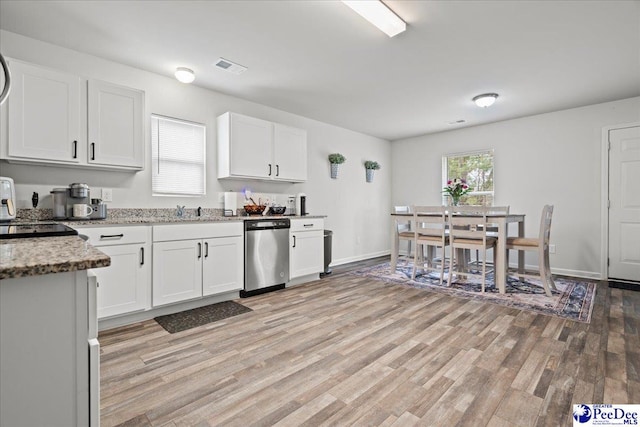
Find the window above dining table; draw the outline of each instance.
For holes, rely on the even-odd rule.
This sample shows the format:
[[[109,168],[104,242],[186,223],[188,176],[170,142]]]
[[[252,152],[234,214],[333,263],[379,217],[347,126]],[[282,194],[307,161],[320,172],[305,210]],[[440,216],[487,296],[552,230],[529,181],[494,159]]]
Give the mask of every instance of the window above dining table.
[[[444,155],[442,161],[442,189],[446,186],[448,182],[457,179],[463,179],[472,190],[463,196],[460,200],[460,205],[473,205],[492,206],[494,199],[494,153],[492,149],[485,150],[459,153],[455,153]],[[443,204],[447,205],[451,204],[451,199],[447,194],[443,192]]]

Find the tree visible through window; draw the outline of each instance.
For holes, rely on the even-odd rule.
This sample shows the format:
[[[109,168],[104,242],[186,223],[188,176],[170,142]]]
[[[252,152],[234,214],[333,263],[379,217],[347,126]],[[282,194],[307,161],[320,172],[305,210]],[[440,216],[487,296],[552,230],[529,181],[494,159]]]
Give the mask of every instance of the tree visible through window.
[[[461,198],[460,204],[465,205],[478,205],[489,206],[493,205],[494,195],[494,179],[493,150],[476,152],[452,154],[443,156],[443,172],[442,176],[443,180],[442,187],[446,185],[448,180],[459,178],[464,179],[473,190],[469,193]],[[443,193],[443,204],[451,204],[450,197]]]

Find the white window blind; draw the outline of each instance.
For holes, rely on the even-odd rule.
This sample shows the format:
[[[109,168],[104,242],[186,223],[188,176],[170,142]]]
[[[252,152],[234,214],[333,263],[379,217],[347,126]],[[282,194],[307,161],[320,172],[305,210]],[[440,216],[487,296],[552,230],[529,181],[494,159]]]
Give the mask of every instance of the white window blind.
[[[152,190],[154,195],[179,195],[198,196],[205,195],[206,170],[205,159],[205,139],[206,129],[205,125],[156,115],[152,115]]]

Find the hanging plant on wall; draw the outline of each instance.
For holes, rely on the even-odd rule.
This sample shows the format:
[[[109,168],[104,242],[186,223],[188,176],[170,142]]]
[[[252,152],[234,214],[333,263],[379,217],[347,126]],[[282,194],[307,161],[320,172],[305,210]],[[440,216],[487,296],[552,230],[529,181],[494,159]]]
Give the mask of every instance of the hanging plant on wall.
[[[333,154],[329,154],[328,158],[331,165],[331,178],[333,179],[337,179],[338,173],[339,165],[345,162],[347,160],[346,159],[342,154],[338,153],[331,153]]]
[[[374,171],[380,169],[380,167],[379,163],[375,161],[367,160],[364,164],[366,172],[366,182],[370,183],[371,182],[373,181]]]

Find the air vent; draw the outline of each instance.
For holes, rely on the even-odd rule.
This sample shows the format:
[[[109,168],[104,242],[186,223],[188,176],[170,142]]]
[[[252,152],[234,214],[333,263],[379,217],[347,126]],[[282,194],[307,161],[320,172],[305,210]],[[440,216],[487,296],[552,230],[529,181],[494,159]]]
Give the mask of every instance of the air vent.
[[[219,58],[214,65],[225,71],[238,75],[244,73],[247,69],[247,67],[241,65],[228,60],[223,58]]]

